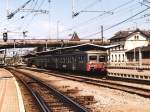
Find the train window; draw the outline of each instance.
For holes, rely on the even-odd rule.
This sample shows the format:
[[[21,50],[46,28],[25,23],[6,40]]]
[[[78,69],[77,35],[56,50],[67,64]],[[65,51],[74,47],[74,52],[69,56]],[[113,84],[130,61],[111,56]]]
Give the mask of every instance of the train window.
[[[84,56],[81,57],[82,61],[84,61]]]
[[[80,56],[78,56],[78,60],[80,61]]]
[[[106,57],[104,56],[99,56],[99,62],[105,62],[106,60],[105,61]]]
[[[93,60],[93,61],[97,60],[97,56],[89,56],[89,60]]]

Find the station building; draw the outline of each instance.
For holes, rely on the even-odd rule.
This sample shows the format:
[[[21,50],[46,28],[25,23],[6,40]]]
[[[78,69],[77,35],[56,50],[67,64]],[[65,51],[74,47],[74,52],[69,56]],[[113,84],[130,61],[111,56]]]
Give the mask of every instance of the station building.
[[[141,49],[142,58],[141,62],[142,60],[142,65],[150,65],[150,46],[145,46],[143,47],[138,48],[140,47],[138,47],[134,49],[130,50],[126,52],[127,58],[129,63],[131,63],[135,61],[137,65],[139,61],[139,49]],[[135,58],[134,56],[135,54]]]
[[[116,33],[113,37],[109,39],[111,45],[119,44],[121,45],[111,49],[110,48],[108,60],[111,66],[112,65],[123,65],[139,63],[139,57],[144,58],[144,57],[148,59],[150,61],[149,53],[149,47],[150,35],[150,31],[141,30],[139,29],[135,29],[137,30],[124,31],[120,31]],[[145,58],[145,62],[144,60],[143,63],[147,62]],[[149,61],[149,65],[150,63]]]

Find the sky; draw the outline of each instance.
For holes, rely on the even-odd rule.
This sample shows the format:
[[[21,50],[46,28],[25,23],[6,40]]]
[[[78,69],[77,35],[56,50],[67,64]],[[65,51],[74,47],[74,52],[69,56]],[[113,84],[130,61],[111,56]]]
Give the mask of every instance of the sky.
[[[103,25],[104,31],[104,36],[106,39],[110,38],[117,32],[121,30],[132,30],[138,27],[138,28],[148,30],[150,29],[150,17],[149,19],[150,13],[150,9],[146,9],[150,4],[149,0],[74,0],[74,12],[80,14],[72,19],[72,0],[33,0],[22,9],[14,15],[11,19],[7,20],[7,12],[10,14],[22,6],[22,5],[29,0],[0,0],[0,38],[2,38],[2,34],[4,31],[8,31],[8,38],[13,39],[23,39],[23,32],[27,32],[25,38],[30,39],[70,39],[73,32],[77,32],[77,33],[81,39],[93,39],[93,38],[97,39],[101,38],[101,25]],[[49,12],[48,14],[37,12],[32,12],[40,10],[45,10]],[[133,18],[129,18],[133,16]],[[145,10],[147,11],[142,11]]]

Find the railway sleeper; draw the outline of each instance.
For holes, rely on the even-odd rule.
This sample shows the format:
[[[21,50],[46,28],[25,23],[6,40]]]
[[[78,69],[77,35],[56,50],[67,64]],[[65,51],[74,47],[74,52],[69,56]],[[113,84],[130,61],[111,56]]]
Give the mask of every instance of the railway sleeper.
[[[79,92],[80,91],[82,90],[76,89],[67,89],[65,93],[70,94],[75,94]]]
[[[83,105],[91,105],[97,102],[95,100],[94,97],[94,96],[77,96],[73,99]]]

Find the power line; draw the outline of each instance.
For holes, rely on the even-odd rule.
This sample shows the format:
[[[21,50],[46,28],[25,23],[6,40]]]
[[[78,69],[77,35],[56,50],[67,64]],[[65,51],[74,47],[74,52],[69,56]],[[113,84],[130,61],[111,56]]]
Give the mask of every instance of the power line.
[[[25,16],[22,16],[18,18],[14,21],[12,21],[2,26],[6,26],[11,25],[25,18],[23,17]],[[30,8],[31,6],[32,8],[33,2],[33,0],[32,1]],[[27,14],[25,15],[27,16],[31,13]],[[8,22],[8,21],[7,20],[7,22]]]
[[[94,6],[95,5],[97,4],[95,3],[102,1],[100,0],[96,0],[84,8],[80,11],[78,12],[82,12],[82,11]]]
[[[35,15],[32,15],[31,19],[30,19],[26,25],[25,24],[23,30],[25,30],[28,26],[29,28],[30,23],[34,20]],[[38,10],[41,8],[45,1],[45,0],[41,2],[37,9]],[[37,5],[38,0],[35,2],[34,8],[33,6],[33,11]],[[29,14],[30,14],[30,13],[29,12]]]
[[[103,30],[106,31],[115,27],[119,25],[124,23],[125,22],[126,22],[131,19],[144,12],[148,10],[149,8],[150,10],[150,7],[147,8],[141,11],[130,17],[122,21],[111,26]],[[101,32],[97,32],[86,36],[84,37],[88,37],[96,35],[100,33]]]
[[[72,29],[77,28],[83,26],[88,24],[86,23],[90,23],[89,22],[94,20],[100,17],[101,16],[106,15],[104,14],[108,14],[105,12],[95,17],[89,19],[89,20],[79,23],[76,25],[67,29],[60,32],[61,33],[72,30]],[[136,0],[131,0],[129,1],[124,3],[110,10],[109,11],[110,12],[112,12],[125,6],[133,2],[134,1]],[[79,25],[78,26],[78,24],[79,24]],[[108,12],[108,11],[107,11],[107,12]]]

